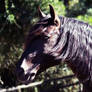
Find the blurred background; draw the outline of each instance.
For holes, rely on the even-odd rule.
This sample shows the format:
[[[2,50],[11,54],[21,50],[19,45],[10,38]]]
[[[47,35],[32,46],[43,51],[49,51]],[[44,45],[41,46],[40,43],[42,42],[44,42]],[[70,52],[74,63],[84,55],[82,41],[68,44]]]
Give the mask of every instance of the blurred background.
[[[15,72],[16,63],[17,63],[23,51],[23,45],[25,41],[26,36],[28,32],[32,26],[38,19],[38,14],[37,10],[39,5],[40,7],[44,13],[48,14],[49,12],[49,6],[47,5],[51,4],[54,8],[56,12],[59,16],[62,15],[62,16],[71,17],[87,22],[91,25],[92,25],[92,0],[0,0],[0,89],[3,88],[7,88],[21,84],[22,83],[17,82],[16,80],[16,76],[14,76]],[[33,87],[26,89],[22,89],[17,92],[52,92],[50,91],[57,92],[76,92],[80,90],[80,85],[76,85],[66,86],[63,85],[68,85],[76,82],[77,80],[78,82],[77,78],[73,77],[68,78],[59,80],[56,78],[61,78],[61,77],[71,75],[73,74],[70,68],[64,63],[62,63],[62,64],[48,69],[44,72],[37,76],[35,81],[41,81],[41,80],[45,81],[51,79],[50,80],[50,81],[45,82],[41,85]],[[54,79],[55,77],[56,79],[55,80],[51,80],[52,79]]]

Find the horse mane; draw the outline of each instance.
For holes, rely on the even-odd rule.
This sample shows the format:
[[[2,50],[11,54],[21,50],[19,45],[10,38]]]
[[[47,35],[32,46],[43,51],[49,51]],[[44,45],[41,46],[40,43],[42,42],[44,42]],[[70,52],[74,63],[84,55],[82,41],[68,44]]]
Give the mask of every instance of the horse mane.
[[[61,61],[66,61],[71,68],[75,71],[74,72],[77,71],[75,74],[76,76],[77,74],[78,79],[79,77],[81,81],[83,81],[91,77],[92,79],[92,74],[88,73],[92,71],[92,56],[91,58],[92,50],[92,26],[88,25],[88,23],[83,22],[72,18],[60,17],[61,22],[61,26],[60,30],[61,34],[60,37],[55,46],[51,52],[51,53],[53,56],[57,56],[57,59],[61,59]],[[85,76],[83,76],[79,75],[79,70],[78,72],[79,69],[81,71],[82,69],[82,74],[83,72]],[[77,69],[78,69],[78,70],[76,70],[74,69],[75,66],[76,68]]]

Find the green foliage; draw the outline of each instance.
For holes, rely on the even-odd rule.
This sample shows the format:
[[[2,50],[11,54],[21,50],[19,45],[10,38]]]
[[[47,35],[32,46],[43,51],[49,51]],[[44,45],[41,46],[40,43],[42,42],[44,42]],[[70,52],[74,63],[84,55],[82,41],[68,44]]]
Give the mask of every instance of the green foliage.
[[[14,23],[15,19],[15,16],[13,14],[9,14],[7,18],[8,21],[10,21],[10,23]]]
[[[92,24],[92,8],[89,8],[87,11],[87,12],[84,16],[80,15],[76,17],[80,20],[82,20],[90,24],[91,26]]]
[[[57,14],[60,15],[65,15],[65,7],[63,3],[64,2],[62,2],[58,0],[45,0],[43,1],[42,1],[40,5],[42,9],[42,11],[43,9],[46,14],[47,13],[49,12],[49,5],[48,7],[49,4],[53,5],[54,9],[55,9]],[[47,7],[46,8],[46,6],[47,6]],[[46,10],[44,10],[44,9],[45,9]]]
[[[69,0],[69,5],[66,7],[67,11],[66,16],[73,17],[75,17],[79,15],[83,15],[86,14],[88,8],[89,8],[90,4],[89,2],[89,6],[87,6],[87,2],[88,4],[87,0],[82,0],[84,1],[80,0]]]
[[[90,16],[86,15],[82,16],[81,15],[77,17],[78,19],[82,21],[83,20],[91,25],[92,25],[92,16]]]

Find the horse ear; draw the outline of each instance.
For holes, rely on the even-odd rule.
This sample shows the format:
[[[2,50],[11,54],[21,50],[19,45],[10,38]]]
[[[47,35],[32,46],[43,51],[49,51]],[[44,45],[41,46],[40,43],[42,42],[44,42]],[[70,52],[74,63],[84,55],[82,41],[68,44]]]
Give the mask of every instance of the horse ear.
[[[40,19],[45,17],[46,16],[41,10],[39,6],[38,9],[38,14]]]
[[[50,14],[52,19],[54,20],[56,15],[54,9],[52,5],[49,5],[50,9]]]
[[[49,5],[50,9],[50,13],[52,20],[54,23],[54,24],[59,25],[60,25],[60,20],[58,16],[56,14],[52,5]]]

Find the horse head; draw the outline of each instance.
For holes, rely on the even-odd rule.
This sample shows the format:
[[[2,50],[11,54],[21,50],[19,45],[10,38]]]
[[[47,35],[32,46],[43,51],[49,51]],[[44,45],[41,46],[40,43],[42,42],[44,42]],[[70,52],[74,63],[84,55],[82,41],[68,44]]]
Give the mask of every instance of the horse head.
[[[17,69],[17,76],[20,81],[22,81],[22,83],[28,83],[32,81],[35,77],[36,74],[38,74],[43,71],[52,66],[59,64],[58,59],[56,59],[56,56],[51,53],[55,51],[55,49],[54,51],[58,38],[59,40],[60,30],[60,20],[58,16],[56,14],[52,6],[50,4],[49,6],[50,10],[50,14],[49,15],[45,15],[41,10],[40,8],[38,9],[39,15],[39,21],[36,23],[35,24],[31,29],[28,35],[25,45],[25,49],[19,61],[18,60]]]

